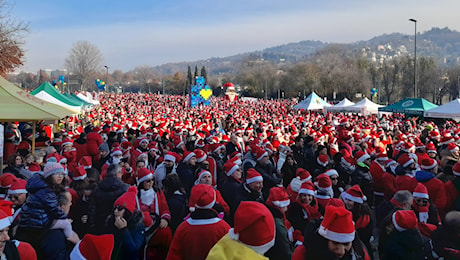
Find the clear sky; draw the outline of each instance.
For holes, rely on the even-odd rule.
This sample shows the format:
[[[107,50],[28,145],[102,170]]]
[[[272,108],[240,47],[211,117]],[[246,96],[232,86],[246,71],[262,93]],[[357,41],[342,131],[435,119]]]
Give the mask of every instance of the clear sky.
[[[417,32],[423,32],[435,27],[443,28],[447,27],[460,32],[460,0],[383,0],[379,1],[369,0],[219,0],[109,0],[5,0],[13,5],[10,13],[19,19],[30,22],[30,32],[25,39],[26,63],[20,70],[34,72],[40,69],[56,69],[63,68],[65,58],[74,43],[80,40],[86,40],[97,46],[103,55],[105,64],[113,70],[118,69],[127,71],[141,65],[154,66],[172,62],[193,61],[215,57],[222,57],[259,50],[287,43],[305,40],[317,40],[325,42],[346,43],[369,39],[375,36],[397,32],[410,35],[414,33],[414,23],[408,21],[409,18],[417,19]]]

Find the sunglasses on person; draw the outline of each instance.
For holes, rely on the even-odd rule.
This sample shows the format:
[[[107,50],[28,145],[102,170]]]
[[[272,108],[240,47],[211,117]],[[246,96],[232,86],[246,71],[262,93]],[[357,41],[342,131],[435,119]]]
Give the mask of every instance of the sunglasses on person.
[[[147,179],[149,180],[146,180],[144,181],[148,183],[153,182],[153,179]]]
[[[114,210],[119,211],[121,211],[125,209],[125,207],[121,206],[116,206],[115,205]]]
[[[417,198],[415,200],[417,203],[425,205],[428,204],[428,200],[427,199]]]
[[[11,200],[14,200],[12,199],[17,200],[19,199],[19,195],[10,195],[7,197]]]
[[[333,181],[338,180],[338,177],[330,177],[331,181]]]

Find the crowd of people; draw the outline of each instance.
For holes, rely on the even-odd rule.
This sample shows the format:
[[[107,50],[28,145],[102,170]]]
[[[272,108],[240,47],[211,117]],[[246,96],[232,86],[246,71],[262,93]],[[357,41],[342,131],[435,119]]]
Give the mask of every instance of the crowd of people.
[[[101,94],[99,106],[80,115],[66,118],[55,125],[38,124],[34,132],[30,124],[17,122],[5,124],[4,167],[0,182],[0,245],[1,259],[173,259],[460,259],[460,125],[453,121],[430,121],[402,115],[364,116],[349,114],[336,114],[293,110],[291,100],[230,101],[214,97],[210,106],[190,108],[183,96],[165,96],[149,94]],[[32,138],[40,150],[37,154],[32,149]]]

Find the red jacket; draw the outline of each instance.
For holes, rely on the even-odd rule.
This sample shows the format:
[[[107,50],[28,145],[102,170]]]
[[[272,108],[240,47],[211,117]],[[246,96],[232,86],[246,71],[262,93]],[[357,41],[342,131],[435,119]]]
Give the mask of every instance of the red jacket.
[[[415,189],[418,183],[415,177],[407,175],[402,175],[396,176],[395,181],[395,187],[396,191],[405,190],[407,190],[411,192],[412,193]]]
[[[396,193],[395,183],[396,179],[396,177],[390,173],[386,172],[384,172],[382,178],[382,179],[384,186],[384,200],[386,201],[390,201],[395,193]]]
[[[385,195],[384,194],[384,183],[383,178],[385,170],[377,163],[378,162],[372,161],[370,166],[369,171],[372,177],[374,184],[374,195],[381,196]]]
[[[447,200],[446,211],[448,211],[454,207],[455,206],[454,204],[459,197],[460,195],[460,190],[457,189],[452,181],[449,181],[445,183],[445,189],[447,197]],[[460,177],[455,177],[458,178]]]
[[[428,191],[429,197],[436,207],[440,213],[442,215],[445,211],[447,203],[448,203],[447,198],[445,184],[440,180],[436,178],[433,178],[425,182],[422,182],[426,187]]]
[[[164,193],[160,191],[158,191],[157,193],[156,191],[156,196],[157,200],[153,202],[150,206],[143,204],[141,199],[139,199],[140,206],[141,212],[157,213],[161,218],[166,219],[169,221],[171,219],[171,215]],[[160,212],[156,212],[156,208],[158,205],[158,211]]]
[[[87,151],[89,155],[94,156],[99,154],[99,146],[103,143],[102,138],[100,134],[96,132],[89,132],[87,136]]]

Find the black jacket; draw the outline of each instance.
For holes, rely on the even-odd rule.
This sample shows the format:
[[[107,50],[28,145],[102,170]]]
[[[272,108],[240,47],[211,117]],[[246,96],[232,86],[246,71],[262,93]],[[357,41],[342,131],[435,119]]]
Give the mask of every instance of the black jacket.
[[[399,260],[403,260],[407,259],[418,260],[418,259],[423,260],[424,258],[424,243],[420,233],[416,228],[411,230],[407,230],[400,232],[396,230],[392,231],[389,235],[383,253],[384,259]]]
[[[273,187],[281,183],[282,180],[281,177],[270,163],[264,166],[259,163],[257,163],[255,167],[255,169],[263,178],[263,187],[262,192],[264,196],[264,198],[268,198],[269,194],[269,190]]]
[[[370,207],[374,205],[373,180],[371,174],[369,173],[369,169],[358,164],[356,167],[355,171],[351,174],[351,185],[359,185],[364,194],[367,198],[367,201]]]
[[[95,234],[102,234],[105,221],[107,217],[112,213],[113,209],[113,205],[116,199],[126,192],[129,186],[128,184],[124,183],[119,179],[115,177],[106,177],[98,183],[98,188],[97,186],[91,195],[89,208],[88,211],[88,222],[92,231]]]

